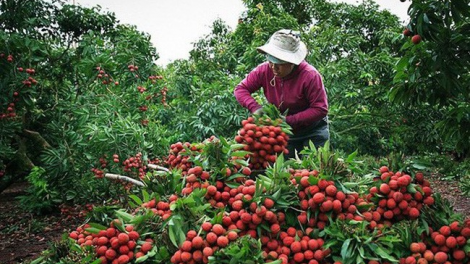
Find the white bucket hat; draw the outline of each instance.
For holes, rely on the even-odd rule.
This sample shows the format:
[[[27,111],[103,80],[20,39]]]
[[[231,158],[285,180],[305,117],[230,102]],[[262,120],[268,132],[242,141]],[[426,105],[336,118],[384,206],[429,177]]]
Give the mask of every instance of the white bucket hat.
[[[300,33],[298,32],[286,29],[281,29],[273,34],[270,38],[265,45],[257,48],[259,52],[270,55],[282,61],[292,63],[298,65],[304,60],[307,54],[307,50],[306,46],[300,39]]]

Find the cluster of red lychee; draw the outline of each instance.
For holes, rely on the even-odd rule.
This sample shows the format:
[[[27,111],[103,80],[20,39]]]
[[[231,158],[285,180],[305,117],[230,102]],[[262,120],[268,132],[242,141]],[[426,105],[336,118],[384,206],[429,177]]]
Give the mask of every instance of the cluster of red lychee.
[[[11,63],[11,61],[12,63],[14,59],[13,55],[9,54],[9,56],[8,54],[6,60]],[[4,53],[0,53],[0,58],[6,57],[5,56],[5,54]]]
[[[96,168],[92,168],[91,170],[95,176],[95,177],[99,178],[103,178],[104,176],[104,170],[107,167],[108,163],[106,159],[106,156],[99,158],[100,167],[101,169]]]
[[[238,131],[238,135],[234,138],[237,143],[245,144],[244,150],[252,152],[249,156],[250,160],[250,168],[258,170],[266,168],[269,164],[275,162],[277,155],[282,154],[280,153],[288,154],[288,150],[286,148],[289,137],[282,129],[279,125],[277,126],[272,125],[272,121],[268,118],[264,119],[260,118],[256,119],[253,117],[249,117],[241,122],[243,127]],[[276,120],[280,124],[283,120]]]
[[[210,176],[209,172],[203,170],[203,168],[199,166],[194,166],[196,167],[190,168],[188,169],[187,173],[184,178],[186,184],[184,188],[182,190],[182,195],[189,195],[194,189],[199,188],[206,188],[210,184],[206,181],[209,180]]]
[[[139,177],[141,179],[145,177],[147,168],[144,164],[142,157],[142,153],[137,153],[136,155],[128,158],[122,162],[123,170],[128,173],[135,174],[131,176]],[[91,170],[97,178],[104,178],[104,171],[108,166],[108,162],[106,156],[99,158],[100,168],[92,168]],[[120,159],[118,154],[112,154],[112,161],[115,163],[120,163]]]
[[[424,242],[414,242],[410,244],[411,256],[401,259],[400,263],[412,264],[421,263],[437,263],[441,264],[446,263],[458,264],[469,263],[470,259],[470,252],[467,254],[464,248],[470,240],[470,220],[468,220],[463,224],[457,221],[452,222],[449,226],[445,225],[439,228],[439,230],[434,231],[430,227],[430,238],[423,233],[422,238]]]
[[[380,179],[377,179],[378,186],[371,187],[368,197],[368,201],[373,201],[376,206],[376,211],[386,220],[394,222],[406,219],[416,219],[419,217],[421,210],[424,205],[430,205],[434,204],[434,199],[432,196],[432,190],[428,181],[424,179],[423,173],[416,173],[414,183],[411,176],[402,172],[392,172],[385,165],[378,170],[381,174]]]
[[[163,87],[160,91],[161,97],[162,95],[161,102],[164,106],[167,106],[167,101],[166,103],[167,97],[168,88],[167,87]]]
[[[142,86],[138,86],[137,89],[140,93],[144,93],[147,89],[146,88]]]
[[[212,256],[214,252],[222,248],[225,248],[229,243],[229,241],[233,241],[239,236],[235,231],[227,231],[222,225],[218,224],[212,225],[209,221],[202,224],[202,228],[205,233],[205,237],[201,236],[194,230],[189,230],[186,235],[186,240],[181,244],[179,248],[170,259],[171,263],[208,263],[208,257]]]
[[[25,86],[30,87],[37,84],[37,80],[30,76],[35,74],[35,69],[31,68],[27,68],[25,71],[26,73],[30,75],[27,79],[23,80],[22,82]],[[25,70],[21,67],[19,67],[16,69],[20,72],[22,72]]]
[[[171,195],[169,198],[169,202],[162,201],[158,201],[158,202],[154,199],[151,200],[142,204],[141,207],[150,209],[154,214],[161,216],[163,220],[165,220],[171,216],[171,214],[170,205],[174,203],[179,198],[175,195]]]
[[[413,34],[410,29],[406,28],[405,30],[404,28],[403,35],[407,37],[411,37],[411,39],[412,43],[416,45],[417,44],[419,44],[422,40],[421,36],[419,34],[413,35]]]
[[[178,142],[170,145],[170,152],[168,156],[164,162],[171,168],[177,168],[182,170],[183,175],[186,175],[189,169],[194,165],[189,161],[190,157],[187,150],[192,151],[199,151],[198,147],[188,142]]]
[[[70,206],[70,205],[63,204],[59,206],[61,215],[63,215],[69,220],[76,218],[84,218],[89,212],[93,210],[93,205],[91,204],[87,204],[83,206],[81,205]]]
[[[322,248],[324,243],[323,239],[311,238],[310,233],[314,230],[308,227],[305,232],[292,227],[287,228],[285,232],[281,230],[281,225],[285,225],[285,215],[281,212],[275,213],[266,207],[271,207],[275,204],[271,199],[266,199],[263,205],[259,206],[254,203],[249,203],[248,207],[233,211],[222,217],[222,223],[213,224],[209,222],[204,222],[201,226],[201,231],[199,236],[195,230],[190,230],[187,234],[186,241],[181,245],[179,250],[172,256],[171,263],[208,263],[208,257],[213,255],[217,251],[228,246],[232,242],[243,236],[249,236],[260,239],[262,245],[263,255],[267,263],[277,260],[281,260],[283,264],[292,263],[323,263],[324,258],[330,254],[330,251]],[[258,228],[261,224],[269,226],[269,231],[262,229],[260,237],[259,235]]]
[[[113,264],[125,264],[131,262],[134,258],[138,258],[145,255],[149,251],[151,250],[153,241],[151,239],[143,241],[139,241],[140,235],[137,231],[135,231],[132,225],[127,225],[124,232],[118,231],[120,229],[114,228],[114,221],[108,229],[99,231],[98,233],[90,233],[85,229],[91,227],[87,224],[82,227],[78,227],[76,231],[72,231],[69,235],[69,237],[77,241],[78,244],[82,246],[91,246],[95,249],[96,255],[101,261],[102,264],[110,263]]]
[[[370,206],[365,199],[359,197],[357,193],[346,194],[335,186],[334,182],[318,178],[318,171],[314,170],[310,171],[305,169],[291,171],[292,179],[293,184],[298,185],[299,189],[298,195],[300,200],[300,207],[303,211],[298,215],[298,219],[301,224],[322,229],[324,229],[329,220],[329,217],[333,219],[337,218],[342,219],[353,219],[357,221],[361,221],[365,219],[358,213],[367,211]],[[310,210],[314,214],[307,214]],[[311,215],[310,219],[306,215]]]
[[[189,169],[184,177],[186,184],[182,191],[181,195],[189,195],[194,189],[198,188],[202,188],[207,190],[206,194],[206,198],[211,205],[216,207],[221,208],[225,207],[229,198],[231,197],[230,193],[229,193],[232,189],[225,184],[225,179],[235,173],[239,171],[237,167],[231,168],[233,169],[227,168],[223,169],[221,173],[217,175],[217,179],[211,176],[209,172],[205,171],[200,166],[196,166]],[[252,171],[246,167],[241,170],[243,175],[232,180],[239,183],[245,182],[246,177],[244,176],[249,176]]]
[[[305,231],[299,230],[293,227],[288,227],[286,230],[279,233],[279,239],[266,236],[261,237],[261,242],[263,246],[263,255],[268,263],[280,259],[282,264],[293,263],[305,263],[314,264],[325,263],[324,258],[330,254],[330,250],[323,250],[324,240],[320,238],[311,238],[310,233],[314,230],[308,227]]]
[[[128,70],[131,72],[137,71],[139,68],[138,66],[134,65],[128,65]]]
[[[6,112],[2,113],[0,113],[0,120],[5,119],[13,118],[16,117],[15,104],[16,103],[9,103],[7,107]]]
[[[31,68],[28,68],[24,71],[28,74],[33,75],[35,74],[35,69]],[[21,66],[20,68],[18,68],[19,71],[23,71],[22,70]]]
[[[143,119],[142,118],[141,123],[143,126],[147,126],[149,122],[149,120],[147,119]]]
[[[30,76],[26,79],[22,81],[24,82],[22,82],[25,86],[30,87],[33,85],[36,85],[38,83],[37,80]]]
[[[157,75],[152,75],[148,77],[149,81],[150,79],[152,83],[156,83],[156,79],[157,80],[163,79],[163,76]]]
[[[236,199],[235,197],[239,194],[240,189],[236,188],[231,188],[224,183],[226,182],[221,181],[217,181],[215,185],[209,185],[206,187],[204,186],[207,190],[205,197],[208,201],[212,207],[220,208],[224,208]],[[243,184],[239,186],[244,186]]]
[[[105,85],[115,82],[114,83],[115,85],[119,85],[119,82],[113,80],[113,78],[109,76],[102,67],[98,66],[95,69],[98,71],[97,76],[98,79],[102,80],[102,84],[106,84]]]
[[[123,161],[124,169],[125,172],[132,172],[136,173],[139,178],[142,179],[145,177],[147,168],[144,164],[143,160],[142,159],[142,153],[138,152],[135,156],[127,158],[127,159]],[[137,170],[138,171],[133,171],[133,170]]]
[[[5,119],[13,118],[17,116],[15,105],[15,102],[18,102],[19,98],[18,100],[19,92],[14,90],[13,95],[13,102],[9,103],[5,111],[6,112],[0,113],[0,120]],[[30,75],[35,75],[35,70],[31,68],[26,68],[26,73],[31,76],[28,76],[24,81],[23,79],[22,84],[28,87],[32,87],[30,86],[35,85],[39,82],[35,79]],[[20,72],[25,72],[24,68],[20,67],[16,69]]]
[[[94,168],[92,168],[91,171],[95,176],[97,178],[103,178],[104,176],[104,171],[100,169]]]

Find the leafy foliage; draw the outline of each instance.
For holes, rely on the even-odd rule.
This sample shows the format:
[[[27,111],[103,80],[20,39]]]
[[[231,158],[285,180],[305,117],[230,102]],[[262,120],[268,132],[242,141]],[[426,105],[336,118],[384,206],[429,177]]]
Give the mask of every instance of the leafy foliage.
[[[470,27],[469,21],[470,11],[468,0],[461,0],[457,1],[413,1],[409,9],[410,20],[406,28],[412,35],[421,37],[422,41],[416,45],[408,39],[402,46],[403,55],[396,67],[397,72],[394,80],[395,84],[391,93],[392,99],[402,102],[431,108],[442,115],[435,127],[441,137],[448,142],[450,148],[454,148],[464,155],[468,155],[470,133],[468,129],[468,117],[469,109],[468,105],[469,85],[469,54],[468,54],[470,39],[466,33]]]
[[[255,240],[249,236],[243,236],[234,243],[230,244],[230,246],[224,249],[219,251],[213,256],[209,257],[209,263],[228,263],[232,264],[241,263],[247,263],[258,264],[265,263],[264,259],[262,256],[261,244],[259,240]],[[281,263],[281,260],[276,260],[278,261],[270,262],[276,264]]]
[[[397,262],[403,250],[403,243],[396,233],[391,230],[383,230],[379,233],[378,229],[370,230],[367,227],[367,223],[363,221],[359,222],[353,220],[349,221],[345,221],[337,220],[325,229],[325,233],[331,241],[326,243],[325,247],[331,249],[334,254],[340,256],[340,260],[345,264],[356,263],[367,263],[371,260],[377,260],[375,261],[386,260],[392,262]]]

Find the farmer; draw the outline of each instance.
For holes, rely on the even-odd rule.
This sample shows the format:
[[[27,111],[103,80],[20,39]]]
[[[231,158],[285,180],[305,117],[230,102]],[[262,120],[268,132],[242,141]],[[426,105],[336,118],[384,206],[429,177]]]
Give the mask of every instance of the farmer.
[[[250,94],[262,88],[268,102],[275,105],[283,114],[287,111],[286,122],[293,128],[293,133],[288,142],[289,157],[295,157],[295,151],[300,151],[312,141],[317,148],[324,145],[329,138],[329,129],[327,116],[328,112],[328,106],[327,97],[320,73],[311,65],[304,60],[307,54],[307,49],[305,45],[300,39],[299,33],[291,30],[282,29],[272,35],[265,45],[257,48],[258,51],[266,55],[267,62],[262,63],[250,72],[235,88],[234,95],[239,103],[255,115],[263,115],[263,109]]]

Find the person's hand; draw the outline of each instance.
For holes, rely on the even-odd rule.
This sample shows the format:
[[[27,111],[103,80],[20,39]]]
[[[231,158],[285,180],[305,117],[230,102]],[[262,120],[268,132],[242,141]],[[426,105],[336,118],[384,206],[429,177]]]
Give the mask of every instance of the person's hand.
[[[261,107],[259,108],[253,112],[253,115],[261,116],[262,115],[265,113],[263,109],[263,107]]]

